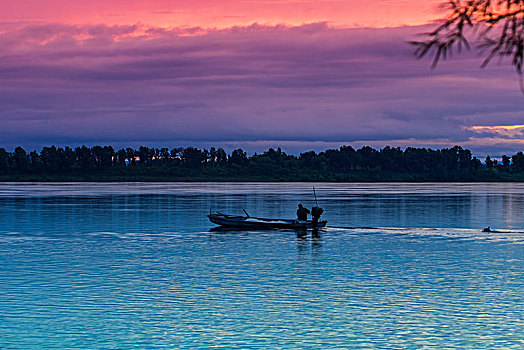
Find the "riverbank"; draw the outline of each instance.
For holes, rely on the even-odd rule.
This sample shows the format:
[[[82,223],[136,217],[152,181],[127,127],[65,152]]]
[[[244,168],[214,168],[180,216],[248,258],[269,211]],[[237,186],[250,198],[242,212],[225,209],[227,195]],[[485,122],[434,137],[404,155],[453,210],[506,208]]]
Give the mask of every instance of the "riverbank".
[[[274,182],[502,182],[524,182],[524,155],[521,151],[511,156],[502,155],[500,162],[487,156],[484,162],[472,155],[471,151],[458,146],[452,148],[436,150],[421,148],[397,148],[385,147],[379,150],[367,147],[356,150],[349,146],[343,146],[338,149],[329,149],[319,153],[312,151],[302,153],[298,156],[287,154],[280,149],[271,148],[261,154],[248,155],[240,148],[228,154],[221,148],[199,149],[191,147],[174,149],[141,147],[137,150],[129,148],[116,151],[110,146],[78,147],[74,149],[68,147],[58,148],[53,146],[44,148],[39,152],[33,151],[28,153],[20,146],[10,153],[0,148],[0,181],[83,182],[127,182],[131,181],[154,182],[160,181],[193,182],[228,182],[232,181],[249,182],[261,181]]]
[[[472,174],[460,174],[452,173],[448,174],[390,173],[367,171],[347,173],[336,173],[331,175],[323,174],[293,174],[277,176],[238,174],[225,174],[221,176],[210,174],[183,174],[177,175],[161,174],[153,172],[149,174],[130,174],[91,173],[51,174],[47,173],[41,174],[12,174],[0,176],[0,182],[207,182],[211,183],[230,182],[319,182],[333,183],[354,182],[376,183],[389,182],[396,183],[421,182],[524,182],[524,173],[506,173],[483,171]]]

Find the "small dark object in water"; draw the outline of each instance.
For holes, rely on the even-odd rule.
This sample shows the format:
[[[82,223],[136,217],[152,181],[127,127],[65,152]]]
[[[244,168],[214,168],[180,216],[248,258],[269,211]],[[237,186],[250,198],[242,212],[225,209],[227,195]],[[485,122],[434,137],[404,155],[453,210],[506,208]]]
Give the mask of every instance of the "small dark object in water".
[[[490,227],[489,225],[488,227],[484,228],[482,232],[493,232]]]

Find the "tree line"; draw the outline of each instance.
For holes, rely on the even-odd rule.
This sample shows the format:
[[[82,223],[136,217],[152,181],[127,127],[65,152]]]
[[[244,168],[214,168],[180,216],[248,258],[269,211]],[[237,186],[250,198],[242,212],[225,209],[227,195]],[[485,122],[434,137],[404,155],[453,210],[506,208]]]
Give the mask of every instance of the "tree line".
[[[356,149],[350,146],[343,146],[337,149],[329,149],[319,153],[312,151],[302,153],[298,156],[287,154],[280,149],[270,148],[262,153],[249,156],[240,148],[228,153],[222,148],[199,149],[194,147],[180,148],[151,148],[143,146],[116,150],[112,146],[72,147],[44,147],[40,152],[34,151],[28,152],[19,146],[11,153],[0,147],[0,180],[7,181],[283,181],[524,181],[524,154],[519,152],[511,156],[504,155],[500,162],[488,156],[482,161],[472,155],[471,151],[458,146],[440,149],[385,147],[378,150],[368,146]]]

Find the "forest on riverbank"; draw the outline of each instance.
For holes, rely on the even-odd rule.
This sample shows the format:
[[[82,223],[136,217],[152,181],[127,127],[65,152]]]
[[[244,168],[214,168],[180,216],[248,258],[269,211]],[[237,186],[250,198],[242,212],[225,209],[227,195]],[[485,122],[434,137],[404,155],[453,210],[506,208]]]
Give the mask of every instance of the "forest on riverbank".
[[[481,161],[472,155],[471,151],[458,146],[434,150],[430,149],[409,147],[405,149],[389,147],[375,149],[367,146],[356,150],[350,146],[343,146],[338,149],[329,149],[319,153],[312,151],[302,153],[298,156],[287,154],[280,149],[271,148],[262,153],[249,156],[241,149],[236,149],[229,154],[221,148],[200,149],[192,147],[174,149],[141,147],[115,150],[110,146],[79,147],[75,148],[50,146],[39,151],[28,152],[19,146],[11,153],[0,147],[0,181],[327,181],[331,182],[430,181],[524,181],[524,154],[519,152],[511,156],[503,155],[500,162],[487,157]]]

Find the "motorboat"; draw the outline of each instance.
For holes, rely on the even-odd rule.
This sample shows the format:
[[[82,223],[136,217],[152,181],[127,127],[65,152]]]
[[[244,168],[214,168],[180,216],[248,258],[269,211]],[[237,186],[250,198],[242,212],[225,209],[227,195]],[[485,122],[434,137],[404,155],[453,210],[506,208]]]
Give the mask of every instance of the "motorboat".
[[[321,228],[325,227],[327,223],[325,220],[316,222],[309,220],[305,221],[289,219],[282,219],[264,218],[252,217],[246,214],[246,216],[228,215],[217,212],[207,215],[211,222],[223,227],[242,228],[265,229],[288,229],[299,230]]]

